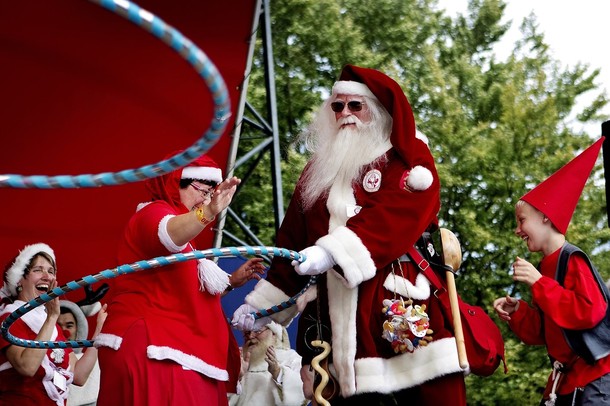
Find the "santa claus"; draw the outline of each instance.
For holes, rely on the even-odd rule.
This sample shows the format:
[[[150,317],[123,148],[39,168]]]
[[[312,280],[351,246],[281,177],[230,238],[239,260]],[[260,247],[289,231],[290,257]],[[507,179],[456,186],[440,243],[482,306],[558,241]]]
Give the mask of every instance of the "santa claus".
[[[437,227],[437,214],[440,207],[440,185],[433,158],[425,140],[418,136],[411,107],[399,84],[380,71],[347,65],[305,134],[306,144],[312,155],[299,180],[277,237],[277,246],[299,251],[307,257],[303,264],[275,258],[265,281],[261,279],[234,315],[233,322],[240,328],[249,330],[264,322],[254,320],[250,314],[253,309],[266,308],[286,300],[299,292],[312,275],[318,275],[317,284],[299,298],[298,305],[270,316],[277,322],[287,324],[301,312],[297,337],[297,351],[302,355],[305,372],[316,354],[310,347],[311,340],[322,339],[332,343],[331,371],[340,385],[340,395],[332,404],[347,404],[359,400],[376,404],[416,402],[423,404],[465,405],[465,388],[463,374],[458,362],[455,340],[439,303],[431,291],[429,282],[404,255],[425,231]],[[384,331],[384,324],[396,323],[396,316],[387,312],[387,300],[398,301],[406,308],[420,309],[428,329],[419,336],[410,333],[408,326],[394,335]],[[309,376],[305,373],[306,389]],[[404,345],[396,345],[399,338]]]

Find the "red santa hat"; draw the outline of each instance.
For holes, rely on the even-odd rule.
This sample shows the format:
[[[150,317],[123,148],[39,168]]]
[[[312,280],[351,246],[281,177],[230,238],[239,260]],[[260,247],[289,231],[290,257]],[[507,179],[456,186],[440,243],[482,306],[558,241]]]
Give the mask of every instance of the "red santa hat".
[[[545,215],[561,233],[565,234],[585,185],[598,157],[604,138],[601,138],[525,195],[520,199],[530,204]]]
[[[147,188],[151,194],[153,200],[164,200],[180,212],[185,212],[189,209],[184,207],[180,201],[179,188],[180,179],[189,179],[210,180],[218,183],[222,182],[222,172],[218,164],[210,157],[204,155],[197,158],[185,166],[169,173],[146,181]],[[176,151],[165,157],[166,160],[182,151]]]
[[[333,87],[333,94],[349,94],[366,96],[378,100],[385,108],[393,119],[392,133],[390,139],[392,145],[402,159],[412,168],[405,181],[407,187],[414,191],[428,189],[434,181],[438,181],[434,160],[426,143],[417,136],[415,122],[411,107],[399,84],[388,76],[374,69],[364,68],[351,65],[346,65],[343,69],[338,82]]]
[[[21,279],[24,275],[27,267],[30,263],[33,257],[40,253],[47,253],[56,263],[54,251],[46,244],[42,243],[38,243],[25,246],[9,265],[6,267],[3,279],[3,285],[0,291],[0,300],[9,297],[18,297],[17,287]]]

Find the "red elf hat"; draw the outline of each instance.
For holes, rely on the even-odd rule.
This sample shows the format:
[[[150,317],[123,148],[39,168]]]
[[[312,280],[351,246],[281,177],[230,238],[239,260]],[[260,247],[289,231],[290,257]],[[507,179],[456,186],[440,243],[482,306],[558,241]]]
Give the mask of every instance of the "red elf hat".
[[[604,139],[603,135],[601,138],[525,195],[520,199],[530,204],[544,214],[562,234],[566,233],[568,227],[587,180],[597,160]]]

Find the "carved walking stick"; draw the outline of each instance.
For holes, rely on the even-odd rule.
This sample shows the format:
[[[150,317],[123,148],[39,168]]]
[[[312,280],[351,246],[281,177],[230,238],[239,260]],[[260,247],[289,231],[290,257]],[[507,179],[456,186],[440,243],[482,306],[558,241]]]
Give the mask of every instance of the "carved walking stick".
[[[459,309],[457,290],[455,282],[454,274],[460,267],[462,260],[461,246],[456,236],[449,230],[444,228],[440,228],[440,232],[443,256],[444,264],[452,270],[446,270],[447,290],[450,301],[450,305],[452,314],[454,331],[458,353],[458,358],[460,366],[464,370],[469,367],[466,351],[464,337]]]

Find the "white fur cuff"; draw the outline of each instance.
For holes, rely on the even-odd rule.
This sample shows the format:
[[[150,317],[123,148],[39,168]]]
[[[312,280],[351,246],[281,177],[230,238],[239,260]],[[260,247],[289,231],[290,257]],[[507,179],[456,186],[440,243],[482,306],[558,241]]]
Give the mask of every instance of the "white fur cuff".
[[[375,275],[376,267],[367,248],[356,234],[345,226],[341,226],[336,228],[333,232],[319,239],[316,244],[330,252],[337,264],[342,268],[346,286],[349,288],[354,288],[364,281],[370,279]]]

